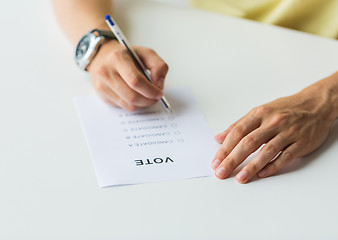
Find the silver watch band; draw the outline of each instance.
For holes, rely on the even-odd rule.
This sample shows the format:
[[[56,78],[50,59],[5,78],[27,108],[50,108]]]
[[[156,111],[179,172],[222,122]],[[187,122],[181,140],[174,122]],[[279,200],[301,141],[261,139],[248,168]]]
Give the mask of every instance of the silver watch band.
[[[100,47],[105,39],[116,39],[115,35],[111,32],[109,31],[105,31],[97,29],[93,29],[83,36],[76,47],[75,58],[76,63],[80,69],[85,70],[87,69],[87,67],[91,62],[96,55]]]

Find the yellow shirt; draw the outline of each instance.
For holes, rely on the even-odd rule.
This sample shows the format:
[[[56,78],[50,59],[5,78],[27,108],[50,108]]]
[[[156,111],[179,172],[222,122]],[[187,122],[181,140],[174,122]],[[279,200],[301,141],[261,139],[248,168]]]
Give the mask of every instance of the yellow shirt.
[[[265,23],[286,27],[326,37],[338,39],[338,0],[190,0],[191,5],[195,7],[227,14],[234,16],[247,18]]]

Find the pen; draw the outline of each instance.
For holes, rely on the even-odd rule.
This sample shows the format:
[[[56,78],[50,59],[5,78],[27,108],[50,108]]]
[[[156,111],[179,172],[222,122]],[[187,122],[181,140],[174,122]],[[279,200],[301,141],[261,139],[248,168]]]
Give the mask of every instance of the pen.
[[[130,45],[120,29],[117,25],[111,18],[108,14],[105,17],[105,21],[120,43],[121,44],[125,46],[135,63],[139,68],[147,79],[148,81],[152,83],[151,77],[146,68],[141,61],[135,52],[129,47]],[[165,97],[166,96],[162,96],[161,101],[165,107],[168,112],[171,112],[171,108],[169,103]]]

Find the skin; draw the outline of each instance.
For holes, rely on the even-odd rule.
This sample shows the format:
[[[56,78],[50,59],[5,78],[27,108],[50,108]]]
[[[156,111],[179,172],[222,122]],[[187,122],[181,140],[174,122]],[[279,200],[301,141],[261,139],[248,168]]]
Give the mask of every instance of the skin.
[[[332,75],[306,88],[297,94],[287,97],[281,98],[253,109],[223,132],[215,136],[216,141],[222,145],[212,161],[212,165],[218,178],[223,179],[229,177],[240,164],[253,152],[262,147],[258,154],[237,174],[236,179],[241,183],[246,183],[255,176],[262,177],[271,176],[297,158],[304,156],[318,148],[325,140],[333,123],[338,117],[338,71]],[[151,72],[151,76],[154,83],[150,84],[135,65],[124,47],[115,40],[108,40],[101,47],[98,53],[87,68],[94,87],[99,96],[108,104],[131,111],[154,104],[163,96],[164,80],[168,71],[168,66],[152,49],[141,47],[133,47],[144,64]],[[111,1],[103,0],[53,0],[55,12],[63,29],[73,44],[76,45],[80,38],[91,29],[96,28],[103,30],[109,30],[104,20],[104,15],[113,13],[113,5]]]
[[[246,183],[255,176],[262,177],[267,177],[276,173],[297,158],[302,157],[316,150],[325,140],[334,122],[338,117],[338,71],[335,74],[308,87],[294,95],[276,100],[253,109],[247,114],[233,124],[226,130],[215,137],[216,141],[222,145],[216,154],[213,160],[212,165],[218,178],[223,179],[229,177],[238,166],[252,153],[263,146],[259,152],[236,176],[237,181],[241,183]]]
[[[87,70],[90,74],[93,86],[100,97],[109,104],[118,107],[131,111],[144,107],[152,105],[158,101],[163,95],[164,80],[168,71],[168,65],[152,50],[148,48],[134,46],[133,48],[140,58],[146,68],[150,70],[153,83],[151,84],[136,66],[125,48],[115,40],[106,40],[100,48],[97,54],[87,68]],[[64,31],[74,45],[75,46],[84,34],[95,28],[110,31],[109,27],[105,24],[104,15],[113,13],[113,5],[112,1],[102,0],[53,0],[53,4],[55,12]]]

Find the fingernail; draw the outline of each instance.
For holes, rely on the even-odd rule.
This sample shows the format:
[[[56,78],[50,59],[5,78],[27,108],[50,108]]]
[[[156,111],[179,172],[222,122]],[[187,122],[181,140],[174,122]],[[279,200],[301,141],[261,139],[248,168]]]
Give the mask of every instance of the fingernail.
[[[244,170],[243,170],[239,172],[236,176],[240,181],[246,181],[248,176],[247,172]]]
[[[215,169],[220,165],[221,161],[217,159],[213,161],[212,164],[213,169]]]
[[[258,176],[260,177],[264,177],[265,176],[267,172],[266,169],[262,169],[259,173],[258,171]]]
[[[220,178],[225,178],[226,176],[226,169],[223,167],[221,167],[216,170],[216,175]]]

